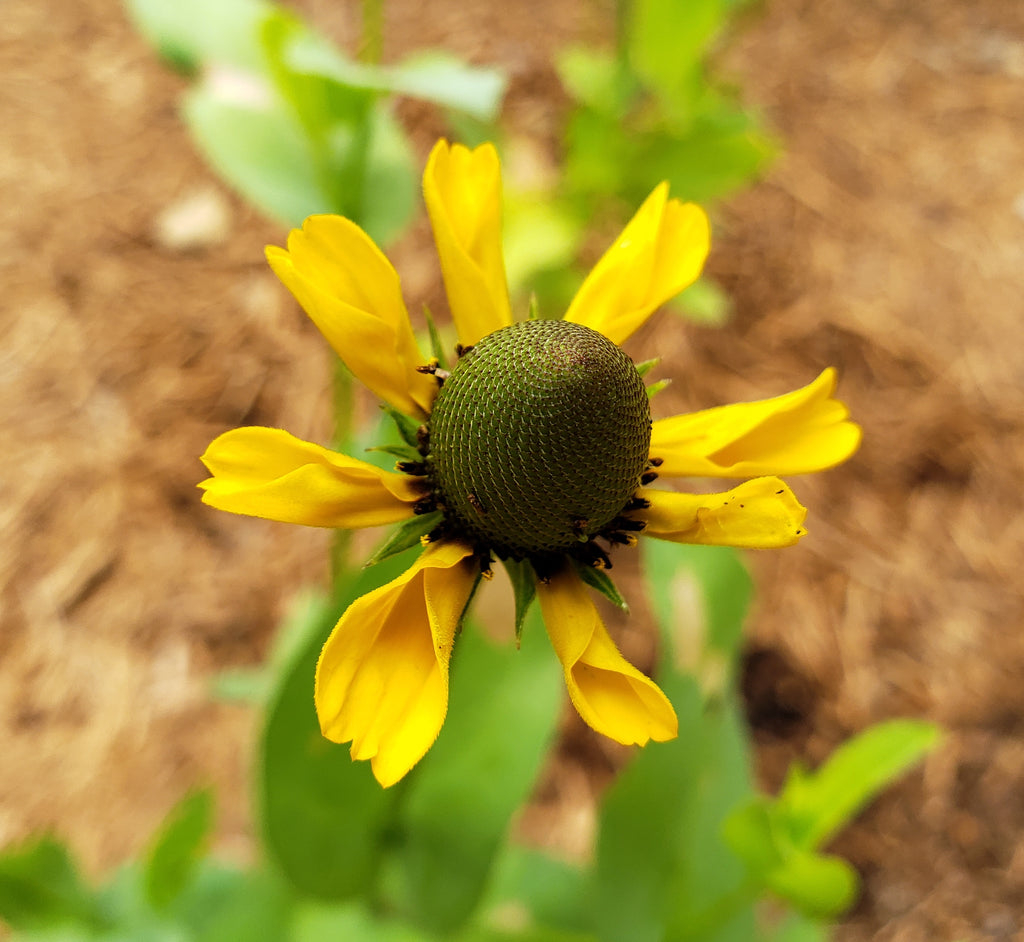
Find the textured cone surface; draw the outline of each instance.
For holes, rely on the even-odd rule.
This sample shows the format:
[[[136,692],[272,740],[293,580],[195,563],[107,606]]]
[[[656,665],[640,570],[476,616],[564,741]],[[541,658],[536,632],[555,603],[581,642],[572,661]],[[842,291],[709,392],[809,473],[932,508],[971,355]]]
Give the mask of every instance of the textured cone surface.
[[[582,534],[592,535],[616,517],[635,492],[647,464],[650,441],[650,412],[645,387],[631,360],[610,340],[590,328],[562,321],[528,321],[489,334],[464,355],[440,389],[430,421],[429,477],[449,521],[471,538],[503,555],[521,556],[568,549],[579,542]]]

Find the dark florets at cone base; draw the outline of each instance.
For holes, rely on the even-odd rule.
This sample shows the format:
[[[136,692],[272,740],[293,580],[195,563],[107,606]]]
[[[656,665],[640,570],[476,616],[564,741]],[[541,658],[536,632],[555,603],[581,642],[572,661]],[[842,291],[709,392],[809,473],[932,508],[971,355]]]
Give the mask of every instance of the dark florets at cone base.
[[[613,343],[593,329],[563,321],[528,321],[489,334],[463,356],[440,388],[429,423],[428,478],[448,523],[476,543],[505,556],[520,557],[570,551],[616,518],[633,496],[647,466],[651,431],[650,412],[645,387],[631,360]]]

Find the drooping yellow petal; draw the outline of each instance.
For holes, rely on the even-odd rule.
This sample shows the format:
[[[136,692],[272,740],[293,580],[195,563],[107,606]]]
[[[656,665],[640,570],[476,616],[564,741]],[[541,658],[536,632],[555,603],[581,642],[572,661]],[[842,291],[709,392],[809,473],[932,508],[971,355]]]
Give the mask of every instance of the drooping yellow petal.
[[[436,381],[415,369],[426,362],[416,343],[402,296],[397,272],[366,233],[349,220],[332,214],[307,217],[302,228],[289,233],[287,250],[274,246],[266,247],[267,260],[281,281],[286,285],[352,373],[382,399],[407,414],[422,418],[428,415],[436,392]]]
[[[710,247],[710,231],[706,214],[698,205],[668,198],[668,183],[662,183],[651,194],[587,277],[568,309],[564,319],[593,328],[618,344],[624,342],[658,307],[694,282],[701,272]]]
[[[349,529],[387,524],[413,516],[412,504],[423,496],[423,491],[409,475],[383,471],[367,463],[299,439],[278,428],[244,427],[227,431],[212,442],[201,459],[212,476],[201,483],[204,502],[221,510],[279,521],[313,526]]]
[[[784,395],[760,401],[728,405],[656,421],[652,428],[651,454],[663,460],[658,473],[663,476],[741,477],[768,474],[787,475],[825,470],[846,460],[857,450],[861,439],[861,428],[850,420],[848,407],[833,397],[837,380],[836,371],[829,367],[807,386]]]
[[[746,482],[724,493],[698,495],[645,489],[640,493],[651,503],[649,508],[635,515],[646,522],[645,535],[676,542],[752,548],[775,548],[793,545],[807,532],[802,526],[807,512],[784,482],[775,477],[761,477]]]
[[[454,541],[430,545],[410,569],[389,583],[355,600],[344,613],[324,645],[317,667],[315,683],[315,705],[324,737],[338,743],[352,742],[351,755],[354,760],[370,759],[373,773],[384,788],[398,781],[424,756],[439,734],[447,711],[449,661],[457,629],[475,579],[470,548]]]
[[[431,152],[423,175],[423,191],[437,247],[449,304],[460,342],[468,347],[490,333],[512,323],[512,319],[501,243],[501,176],[498,156],[493,144],[486,143],[473,150],[441,139]]]
[[[551,578],[549,584],[538,583],[537,590],[548,634],[562,664],[570,698],[583,720],[599,732],[620,743],[645,745],[649,740],[666,741],[678,735],[678,720],[668,699],[655,683],[626,661],[611,639],[584,585],[574,571],[567,569]]]

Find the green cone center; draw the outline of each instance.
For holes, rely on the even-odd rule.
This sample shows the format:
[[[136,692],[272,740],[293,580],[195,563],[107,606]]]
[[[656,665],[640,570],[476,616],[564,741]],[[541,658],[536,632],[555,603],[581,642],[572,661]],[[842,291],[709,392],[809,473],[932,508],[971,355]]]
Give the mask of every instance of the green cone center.
[[[447,520],[470,539],[503,555],[521,557],[565,550],[597,533],[617,516],[635,492],[648,461],[651,429],[649,404],[644,384],[632,361],[613,343],[593,329],[567,322],[538,320],[516,324],[487,335],[462,357],[440,389],[430,420],[429,479]]]

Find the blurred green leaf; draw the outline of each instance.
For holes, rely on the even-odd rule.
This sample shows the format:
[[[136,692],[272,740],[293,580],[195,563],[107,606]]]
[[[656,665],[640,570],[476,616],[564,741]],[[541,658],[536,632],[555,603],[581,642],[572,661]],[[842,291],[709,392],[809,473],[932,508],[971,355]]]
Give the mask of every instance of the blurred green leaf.
[[[192,878],[208,840],[213,823],[214,804],[212,791],[204,789],[186,796],[168,815],[157,834],[148,853],[143,875],[145,897],[156,910],[165,910],[184,889]]]
[[[291,919],[294,902],[290,889],[279,876],[261,868],[243,872],[229,869],[206,861],[195,883],[175,905],[174,913],[189,930],[188,940],[196,942],[280,942],[284,939]]]
[[[389,86],[393,92],[432,102],[446,108],[458,110],[479,121],[492,122],[497,119],[507,83],[505,74],[494,68],[471,66],[442,51],[430,51],[415,54],[390,70]]]
[[[16,930],[41,930],[76,924],[84,930],[101,929],[108,923],[106,915],[98,905],[91,889],[82,880],[66,847],[52,837],[41,837],[19,847],[5,850],[0,856],[0,917]]]
[[[754,917],[743,868],[719,835],[721,822],[736,804],[750,794],[748,747],[742,721],[730,695],[707,699],[695,677],[679,668],[690,661],[694,637],[707,643],[714,636],[718,659],[725,659],[721,693],[729,694],[739,634],[750,586],[745,573],[734,556],[715,554],[696,563],[683,547],[649,541],[644,544],[644,561],[649,597],[662,634],[659,682],[675,707],[681,725],[678,739],[667,743],[651,743],[637,755],[608,792],[601,813],[592,908],[594,928],[603,940],[710,939],[753,938]],[[694,594],[707,622],[714,610],[715,632],[682,623],[693,616]]]
[[[297,909],[291,930],[287,938],[288,942],[431,942],[431,938],[413,927],[375,915],[367,911],[363,903],[352,903],[341,906],[335,906],[305,902]]]
[[[766,167],[775,154],[775,145],[743,111],[725,106],[696,117],[685,135],[679,135],[669,129],[638,130],[629,137],[628,157],[631,162],[624,167],[626,182],[622,192],[632,203],[638,203],[647,196],[657,182],[667,179],[673,196],[685,200],[708,201],[724,196],[751,183]]]
[[[939,741],[940,729],[932,723],[908,719],[895,719],[875,725],[838,747],[820,768],[813,773],[794,767],[777,801],[779,817],[784,820],[789,836],[798,847],[817,848],[850,821],[879,792],[921,760]]]
[[[859,879],[853,867],[843,859],[835,856],[800,850],[791,850],[785,857],[781,866],[770,871],[766,876],[766,886],[774,893],[805,915],[813,917],[830,918],[841,915],[854,903],[859,887]]]
[[[561,670],[547,643],[537,608],[532,609],[519,651],[513,644],[497,645],[486,638],[482,629],[471,625],[459,638],[453,655],[451,700],[448,716],[438,741],[412,775],[399,821],[403,842],[396,855],[418,925],[448,936],[467,920],[483,894],[493,860],[505,837],[513,814],[528,795],[554,733],[562,695]]]
[[[125,0],[125,6],[137,28],[158,50],[163,57],[186,73],[194,73],[203,65],[217,64],[258,72],[262,66],[262,53],[258,39],[259,24],[272,8],[272,4],[259,0],[218,0],[212,3],[207,0]]]
[[[353,61],[308,29],[291,46],[287,55],[288,66],[295,72],[323,77],[343,85],[384,93],[395,93],[430,101],[441,106],[461,111],[478,120],[491,121],[497,117],[506,84],[505,76],[499,70],[469,66],[449,54],[438,51],[421,52],[396,66],[375,66]]]
[[[553,858],[537,850],[509,843],[496,860],[491,881],[484,904],[484,920],[489,918],[489,913],[529,913],[531,922],[574,933],[583,933],[588,921],[584,910],[589,873],[582,868]]]
[[[845,861],[796,846],[776,820],[771,802],[759,796],[735,811],[724,824],[723,834],[728,844],[747,866],[753,879],[785,900],[805,914],[815,916],[829,916],[841,913],[853,902],[857,888],[856,873]]]
[[[678,0],[633,0],[629,6],[631,15],[628,31],[631,64],[647,85],[659,94],[661,107],[671,111],[684,104],[686,87],[701,68],[711,41],[724,25],[726,13],[721,0],[687,0],[685,15],[681,15]]]
[[[563,205],[531,194],[511,193],[505,200],[503,234],[504,257],[510,290],[515,293],[531,290],[537,273],[543,269],[568,266],[573,262],[582,231],[581,222]]]
[[[361,204],[356,220],[378,244],[386,244],[395,238],[410,221],[415,211],[419,194],[417,159],[402,127],[392,113],[388,102],[379,102],[370,115],[369,146],[366,157],[366,172],[360,191]]]
[[[831,934],[827,927],[818,921],[813,921],[802,915],[793,913],[769,935],[766,942],[827,942],[831,938]]]
[[[841,913],[854,901],[857,885],[856,874],[845,861],[817,853],[817,848],[847,823],[864,804],[935,745],[939,731],[931,724],[907,720],[896,720],[878,725],[843,745],[813,774],[795,766],[777,799],[759,795],[734,810],[723,826],[723,837],[764,885],[809,916],[831,916]]]
[[[341,613],[353,599],[397,576],[410,561],[406,555],[392,558],[339,586],[339,604],[323,604],[317,612],[311,612],[305,627],[305,642],[282,675],[268,713],[260,749],[262,759],[259,780],[263,831],[268,853],[295,887],[316,899],[339,900],[367,891],[374,879],[383,843],[383,833],[389,826],[400,789],[383,790],[372,776],[368,763],[351,761],[348,748],[328,742],[321,735],[313,704],[313,677],[321,646]]]
[[[694,744],[700,739],[701,697],[693,679],[672,675],[660,677],[663,689],[672,702],[680,721],[680,738],[667,743],[652,743],[639,752],[606,794],[601,806],[593,890],[591,894],[590,924],[603,942],[645,942],[662,939],[680,872],[683,834],[695,817],[702,771],[700,750]]]
[[[619,117],[624,114],[630,99],[637,89],[636,81],[622,67],[622,63],[609,53],[585,47],[576,46],[565,50],[558,56],[556,65],[559,77],[566,90],[575,101],[602,115]]]
[[[289,225],[298,226],[306,216],[330,209],[318,185],[318,170],[302,130],[283,102],[268,85],[248,74],[218,71],[209,73],[204,80],[186,94],[183,110],[186,123],[206,158],[218,173],[245,198],[262,211]]]
[[[702,277],[666,306],[695,323],[707,326],[720,327],[727,323],[732,313],[732,299],[714,281],[707,277]]]

